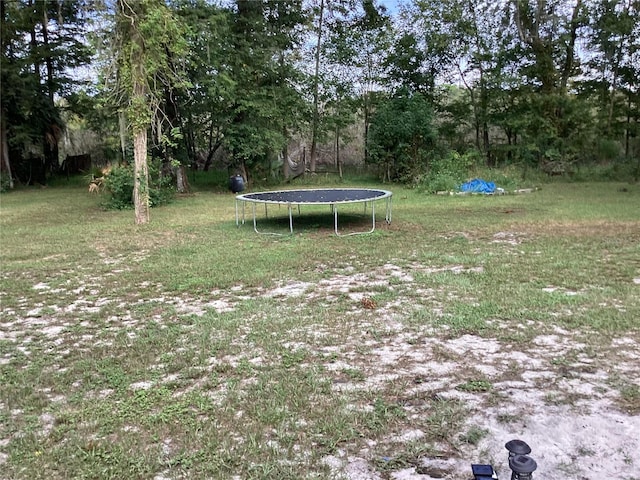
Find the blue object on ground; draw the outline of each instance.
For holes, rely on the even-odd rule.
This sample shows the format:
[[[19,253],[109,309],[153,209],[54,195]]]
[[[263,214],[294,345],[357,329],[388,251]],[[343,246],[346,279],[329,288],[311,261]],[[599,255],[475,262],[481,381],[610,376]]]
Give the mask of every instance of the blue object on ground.
[[[494,182],[488,182],[482,179],[477,179],[477,178],[465,183],[460,186],[460,190],[463,192],[480,193],[494,193],[496,190],[496,186]]]

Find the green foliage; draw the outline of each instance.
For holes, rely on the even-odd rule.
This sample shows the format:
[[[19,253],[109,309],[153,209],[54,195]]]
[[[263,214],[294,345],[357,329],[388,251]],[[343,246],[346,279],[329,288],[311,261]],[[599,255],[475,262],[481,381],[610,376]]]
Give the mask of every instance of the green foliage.
[[[8,191],[10,186],[10,180],[7,174],[3,173],[1,174],[0,175],[0,193],[3,193]]]
[[[427,100],[423,95],[405,90],[400,90],[396,95],[382,102],[373,116],[369,133],[368,146],[370,154],[370,162],[379,165],[383,170],[383,177],[387,180],[396,180],[406,183],[417,183],[428,172],[435,148],[436,130],[433,124],[433,111]]]
[[[125,113],[132,131],[154,131],[148,146],[181,163],[237,162],[254,178],[276,178],[273,160],[294,137],[300,144],[308,140],[309,123],[318,123],[314,137],[323,143],[337,137],[336,144],[378,166],[385,180],[427,184],[432,189],[447,189],[460,181],[461,169],[447,166],[454,159],[434,153],[432,135],[419,132],[420,121],[408,119],[413,107],[399,108],[384,105],[376,112],[378,98],[387,98],[400,87],[426,95],[435,105],[423,126],[438,125],[438,143],[463,155],[466,149],[479,150],[478,161],[492,167],[518,163],[536,172],[545,162],[608,163],[607,179],[628,169],[617,161],[637,156],[638,106],[640,11],[634,2],[598,1],[548,4],[546,9],[537,9],[543,2],[481,2],[422,0],[399,12],[386,11],[377,1],[324,0],[324,23],[319,24],[320,3],[297,0],[231,0],[223,2],[204,0],[118,0],[110,2],[16,0],[1,3],[1,101],[14,176],[35,178],[35,164],[27,159],[41,156],[69,118],[61,109],[82,113],[88,127],[104,136],[108,160],[118,161],[122,155],[117,112]],[[100,86],[88,85],[84,99],[70,73],[89,62],[90,47],[109,46],[108,51],[92,66],[100,68]],[[310,75],[314,58],[315,34],[319,42],[319,75]],[[368,150],[361,142],[374,120]],[[92,27],[97,7],[106,14]],[[312,117],[315,95],[321,108]],[[45,153],[50,168],[56,152]],[[181,135],[169,134],[179,124]],[[585,52],[577,56],[575,45]]]
[[[488,429],[482,428],[475,425],[472,425],[467,432],[460,436],[460,440],[465,443],[472,445],[478,445],[483,438],[487,437],[490,433]]]
[[[223,106],[225,120],[220,127],[222,143],[232,158],[231,162],[241,166],[250,177],[256,169],[271,172],[271,159],[283,149],[289,139],[289,130],[299,128],[305,108],[301,94],[294,85],[300,82],[301,73],[296,66],[292,52],[299,47],[303,40],[301,29],[306,21],[300,1],[271,2],[258,2],[237,0],[237,10],[230,19],[229,32],[225,39],[227,51],[226,57],[221,60],[224,65],[223,70],[233,81],[228,90],[228,99]]]
[[[133,170],[130,166],[121,166],[113,168],[105,178],[105,188],[110,196],[104,203],[105,208],[110,209],[127,209],[133,207],[133,189],[134,185]]]
[[[573,181],[585,182],[586,181],[593,182],[622,181],[627,182],[635,177],[637,165],[636,161],[629,161],[619,160],[617,161],[593,163],[580,165],[576,170],[571,177]]]
[[[284,136],[270,124],[266,118],[260,118],[254,117],[254,118],[235,123],[228,127],[224,140],[225,145],[231,154],[238,163],[256,169],[268,162],[270,157],[270,153],[280,150],[284,145]],[[265,110],[266,105],[260,105],[253,103],[256,112]],[[249,105],[245,108],[249,109]]]
[[[474,379],[466,382],[457,386],[456,388],[461,391],[477,393],[480,392],[486,392],[492,390],[493,386],[491,382],[487,380],[483,379]]]
[[[129,209],[133,207],[134,174],[132,165],[115,166],[105,177],[105,186],[108,196],[103,203],[104,208],[112,210],[116,210]],[[155,166],[151,166],[150,170],[149,193],[151,206],[159,206],[169,203],[173,200],[175,193],[170,176],[159,176],[158,170]]]
[[[597,144],[596,151],[597,159],[601,161],[611,161],[619,159],[622,155],[621,147],[618,143],[611,139],[601,138],[597,140]]]
[[[434,192],[439,191],[448,191],[457,190],[457,187],[467,179],[471,168],[478,160],[481,154],[476,150],[471,150],[463,154],[451,150],[448,155],[434,158],[431,163],[431,168],[423,183],[427,190]]]
[[[183,23],[164,3],[157,0],[118,0],[116,7],[114,44],[114,54],[117,73],[113,86],[114,90],[112,99],[116,106],[125,111],[131,129],[135,133],[150,126],[166,93],[166,88],[186,85],[185,81],[183,60],[187,54],[186,29]]]
[[[25,183],[34,181],[45,183],[47,175],[58,170],[58,145],[65,127],[62,117],[63,103],[57,99],[66,97],[79,83],[70,72],[89,63],[90,50],[84,39],[86,21],[85,14],[94,7],[89,3],[78,0],[70,0],[62,2],[17,0],[0,2],[0,97],[2,124],[2,142],[7,141],[12,174]],[[31,157],[45,158],[45,168],[36,173],[31,164]]]

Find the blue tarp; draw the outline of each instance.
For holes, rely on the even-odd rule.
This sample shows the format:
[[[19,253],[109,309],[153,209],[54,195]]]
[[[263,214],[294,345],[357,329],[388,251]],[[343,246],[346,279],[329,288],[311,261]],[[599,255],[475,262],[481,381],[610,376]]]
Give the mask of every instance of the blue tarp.
[[[460,186],[460,190],[463,192],[480,193],[494,193],[496,190],[496,186],[494,182],[488,182],[482,179],[477,179],[477,178],[465,183]]]

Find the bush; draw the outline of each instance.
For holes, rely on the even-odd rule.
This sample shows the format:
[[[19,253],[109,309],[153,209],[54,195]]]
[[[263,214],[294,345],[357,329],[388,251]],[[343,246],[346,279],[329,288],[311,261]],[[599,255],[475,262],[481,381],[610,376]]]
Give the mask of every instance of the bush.
[[[634,180],[636,173],[637,164],[632,161],[615,161],[602,164],[594,164],[580,165],[576,172],[573,176],[573,180],[578,181],[621,181],[626,182]]]
[[[457,190],[461,183],[458,178],[445,173],[428,176],[425,180],[422,186],[424,189],[430,192],[453,191]]]
[[[5,173],[4,173],[0,175],[0,193],[2,193],[6,192],[10,190],[10,180],[9,176]]]
[[[132,165],[116,166],[105,176],[105,189],[109,195],[103,204],[104,208],[114,210],[128,209],[133,207],[134,174]],[[158,173],[158,169],[150,166],[149,176],[150,204],[153,207],[169,203],[174,198],[175,192],[172,186],[172,178],[167,176],[161,177]]]
[[[613,140],[609,139],[599,139],[596,143],[596,157],[598,161],[611,162],[623,157],[624,153],[621,145],[617,142]]]
[[[477,151],[472,150],[464,154],[461,154],[455,151],[451,151],[445,156],[432,160],[429,173],[424,180],[422,186],[427,190],[431,192],[456,190],[468,177],[469,172],[472,166],[476,163]]]
[[[433,110],[427,98],[420,94],[401,89],[392,97],[381,102],[372,118],[368,138],[369,162],[378,165],[383,173],[383,180],[398,181],[409,184],[414,184],[418,181],[422,181],[429,168],[429,163],[436,147],[436,129],[434,125],[434,119]]]

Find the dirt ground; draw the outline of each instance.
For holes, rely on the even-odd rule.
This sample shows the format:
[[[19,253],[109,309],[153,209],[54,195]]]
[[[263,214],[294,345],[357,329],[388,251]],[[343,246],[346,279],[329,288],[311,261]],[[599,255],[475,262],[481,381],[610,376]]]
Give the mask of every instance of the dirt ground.
[[[640,350],[638,337],[619,337],[597,347],[583,342],[586,332],[577,333],[528,321],[517,325],[533,339],[524,344],[466,334],[456,335],[441,327],[411,325],[407,320],[412,300],[401,292],[416,292],[415,272],[428,273],[428,267],[413,263],[409,268],[388,264],[366,275],[345,269],[326,276],[318,285],[288,280],[275,288],[247,291],[240,285],[229,290],[212,292],[205,298],[159,294],[158,299],[173,306],[181,316],[202,315],[208,310],[230,311],[245,300],[264,296],[286,302],[335,301],[346,296],[353,306],[346,316],[359,319],[357,328],[342,345],[323,347],[309,342],[289,343],[289,348],[304,348],[325,360],[325,371],[335,375],[334,391],[379,390],[392,383],[397,387],[406,416],[400,428],[379,437],[364,440],[358,450],[340,450],[323,460],[337,478],[353,480],[370,479],[427,480],[432,478],[471,479],[471,463],[491,463],[502,479],[510,478],[505,442],[517,438],[529,443],[538,466],[533,478],[552,480],[640,479],[640,417],[636,411],[625,411],[617,382],[620,378],[640,386]],[[3,309],[4,322],[0,323],[0,340],[11,342],[28,356],[36,337],[54,349],[67,345],[68,323],[51,321],[60,312],[97,312],[104,304],[133,301],[110,298],[101,290],[99,278],[60,291],[57,305],[42,304],[19,311]],[[468,411],[464,431],[482,432],[475,442],[460,442],[459,448],[451,448],[455,440],[442,445],[442,451],[422,456],[417,465],[403,465],[387,469],[378,468],[406,443],[430,437],[421,419],[420,399],[458,399]],[[369,302],[370,292],[381,286],[393,288],[398,293],[393,302],[381,306]],[[311,339],[328,333],[322,325],[312,325],[298,336]],[[364,372],[364,378],[351,381],[339,373],[351,369]],[[8,460],[4,451],[11,439],[0,437],[0,465]],[[122,317],[119,329],[135,330],[136,320]],[[460,265],[453,265],[446,270],[461,274],[478,274]],[[54,420],[42,415],[42,435],[51,430]],[[51,293],[51,287],[45,281],[33,284],[33,290]],[[514,329],[513,325],[496,321],[492,327]],[[370,335],[372,327],[385,334],[376,339]],[[416,293],[426,299],[433,293],[426,289]],[[0,357],[0,364],[11,362],[11,354]],[[80,338],[83,345],[91,345],[96,339]],[[381,450],[389,452],[390,457],[378,457]],[[547,286],[548,292],[558,292],[557,287]],[[462,432],[451,431],[453,439]],[[561,292],[571,296],[577,292]]]

